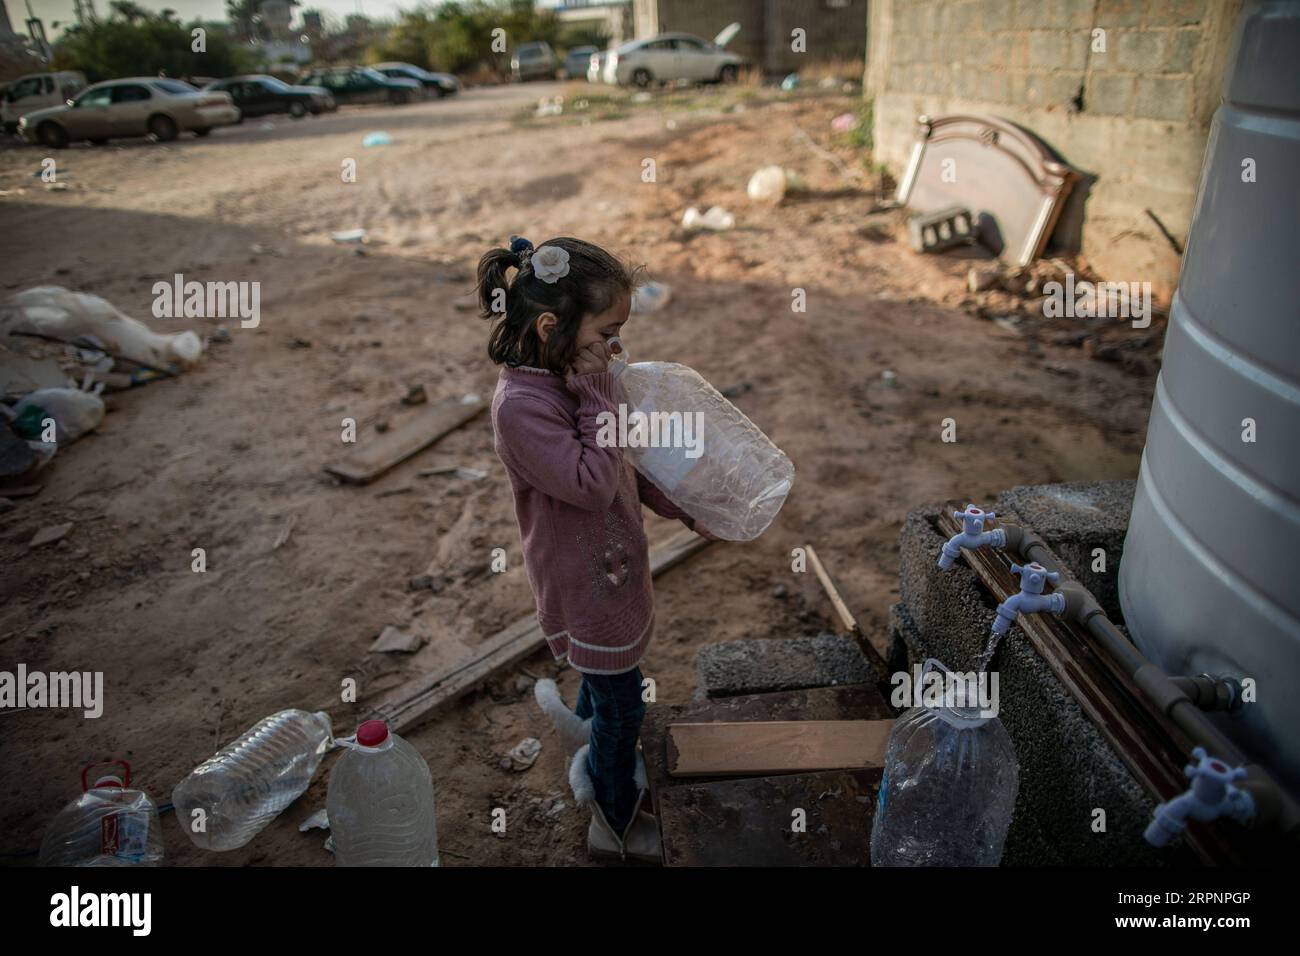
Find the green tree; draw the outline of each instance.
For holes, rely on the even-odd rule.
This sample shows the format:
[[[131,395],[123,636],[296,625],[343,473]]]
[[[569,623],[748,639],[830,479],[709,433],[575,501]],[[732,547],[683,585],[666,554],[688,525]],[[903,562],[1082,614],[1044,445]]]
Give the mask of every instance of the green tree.
[[[111,3],[109,17],[70,27],[54,46],[53,69],[81,69],[92,83],[124,76],[153,76],[163,74],[171,77],[204,76],[220,77],[251,71],[256,65],[251,51],[228,34],[224,24],[194,22],[184,25],[173,17],[150,13],[127,0]],[[199,25],[206,30],[206,51],[201,53],[192,51],[192,30]]]

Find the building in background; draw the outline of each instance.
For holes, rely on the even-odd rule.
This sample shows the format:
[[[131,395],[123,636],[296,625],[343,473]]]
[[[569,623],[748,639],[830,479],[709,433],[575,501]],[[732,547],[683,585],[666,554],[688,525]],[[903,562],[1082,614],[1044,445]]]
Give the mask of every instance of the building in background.
[[[814,65],[861,64],[866,48],[868,0],[711,0],[705,4],[696,0],[633,0],[635,37],[646,38],[667,32],[685,32],[710,40],[732,21],[741,24],[741,31],[727,47],[767,74],[786,74]],[[802,31],[803,52],[795,51],[796,31]]]
[[[1089,178],[1074,190],[1055,235],[1075,243],[1089,265],[1105,278],[1117,281],[1150,281],[1158,296],[1172,293],[1189,226],[1211,119],[1219,101],[1221,81],[1241,0],[1118,2],[1114,0],[1012,4],[1004,0],[871,0],[865,93],[874,99],[874,156],[897,176],[906,167],[920,115],[987,114],[1004,118],[1034,133]]]
[[[561,37],[604,38],[608,46],[617,46],[633,38],[632,0],[569,0],[565,3],[550,9],[561,23]]]

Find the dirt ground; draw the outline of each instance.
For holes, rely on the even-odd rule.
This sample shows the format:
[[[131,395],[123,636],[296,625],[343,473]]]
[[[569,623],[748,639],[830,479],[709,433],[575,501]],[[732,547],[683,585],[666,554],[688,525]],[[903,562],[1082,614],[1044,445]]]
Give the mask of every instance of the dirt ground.
[[[41,492],[0,515],[0,669],[104,671],[107,704],[97,721],[54,709],[0,714],[0,754],[12,785],[0,800],[0,849],[8,863],[26,863],[47,822],[76,792],[81,764],[111,754],[132,761],[140,785],[162,804],[187,771],[261,717],[289,706],[329,710],[338,733],[349,733],[373,704],[455,641],[469,649],[532,609],[508,488],[484,415],[367,487],[339,485],[321,467],[340,453],[340,420],[355,417],[363,436],[410,413],[398,402],[409,384],[424,383],[431,396],[492,392],[497,374],[485,356],[487,326],[468,306],[477,257],[511,236],[580,235],[636,261],[673,290],[666,310],[632,319],[624,338],[633,357],[679,360],[722,388],[741,387],[734,401],[794,460],[798,480],[779,520],[753,544],[717,544],[657,581],[659,631],[643,666],[665,704],[692,698],[695,652],[711,642],[832,630],[831,610],[812,574],[791,573],[791,548],[814,543],[872,640],[883,648],[888,607],[896,598],[896,537],[906,511],[924,501],[959,496],[978,502],[1013,484],[1135,476],[1157,367],[1148,341],[1107,351],[1074,319],[1050,327],[1014,297],[965,292],[966,256],[918,256],[897,239],[897,218],[869,213],[878,195],[857,154],[830,139],[830,118],[859,106],[850,96],[746,96],[739,112],[711,92],[668,97],[587,118],[578,86],[471,89],[452,101],[221,130],[205,141],[73,148],[55,155],[66,191],[41,189],[38,148],[0,149],[0,267],[5,293],[46,283],[94,293],[161,328],[230,332],[186,375],[115,394],[99,432],[58,453]],[[433,768],[443,865],[585,865],[585,823],[564,783],[564,752],[531,698],[532,679],[554,674],[572,702],[578,677],[541,652],[406,735]],[[182,865],[330,865],[320,830],[301,835],[296,826],[325,803],[324,771],[305,796],[243,850],[214,855],[192,848],[171,813],[163,819],[169,862]],[[177,273],[198,281],[260,281],[262,322],[255,330],[227,320],[151,320],[152,283]],[[748,175],[770,162],[798,171],[808,189],[775,209],[748,201]],[[418,628],[433,642],[412,657],[385,659],[366,650],[386,624]],[[678,223],[688,204],[731,209],[734,231],[687,235]],[[501,755],[528,735],[544,742],[538,763],[522,774],[500,768]],[[563,116],[524,118],[537,96],[568,93]],[[417,477],[417,470],[447,463],[485,470],[488,478]],[[38,528],[72,521],[64,543],[29,549]],[[370,229],[364,252],[330,243],[333,230]],[[426,572],[442,578],[439,592],[408,590],[408,579]],[[360,703],[339,703],[341,680],[358,680]],[[362,136],[382,128],[394,144],[363,149]],[[495,547],[506,550],[510,571],[487,572]],[[843,158],[849,175],[811,147],[804,135]],[[652,542],[675,528],[646,512]],[[207,549],[207,573],[190,570],[195,547]],[[506,834],[490,831],[495,807],[506,809]],[[957,442],[940,441],[943,419],[956,420]],[[358,182],[340,181],[346,158],[357,160]],[[806,313],[791,309],[796,289],[806,294]],[[655,182],[642,181],[645,159],[655,160]]]

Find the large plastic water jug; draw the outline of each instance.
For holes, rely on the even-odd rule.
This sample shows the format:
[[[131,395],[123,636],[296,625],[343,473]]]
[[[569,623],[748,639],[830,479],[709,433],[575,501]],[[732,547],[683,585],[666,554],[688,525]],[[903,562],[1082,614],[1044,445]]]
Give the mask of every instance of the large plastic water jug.
[[[870,843],[872,866],[996,866],[1000,861],[1018,790],[1018,762],[1009,736],[997,716],[984,717],[977,707],[945,706],[913,707],[897,720],[891,732]],[[923,675],[933,669],[948,675],[942,663],[928,660]]]
[[[717,538],[739,541],[751,540],[763,533],[779,512],[794,481],[794,468],[788,457],[753,423],[694,370],[681,364],[662,362],[629,363],[620,342],[620,352],[608,365],[626,397],[626,429],[620,423],[618,436],[635,467],[679,507]]]
[[[289,709],[263,719],[192,772],[173,790],[173,801],[182,828],[200,848],[219,851],[235,849],[244,845],[305,791],[331,742],[331,726],[328,714]]]
[[[162,863],[164,856],[160,821],[156,807],[147,794],[130,786],[131,770],[127,761],[115,761],[108,764],[90,764],[82,770],[82,795],[64,808],[48,826],[40,848],[38,860],[40,866],[154,866]]]
[[[354,741],[340,740],[348,749],[331,771],[327,799],[327,814],[332,835],[336,866],[399,866],[422,867],[438,865],[435,803],[431,774],[427,762],[408,742],[390,732],[382,720],[369,720],[360,725]]]

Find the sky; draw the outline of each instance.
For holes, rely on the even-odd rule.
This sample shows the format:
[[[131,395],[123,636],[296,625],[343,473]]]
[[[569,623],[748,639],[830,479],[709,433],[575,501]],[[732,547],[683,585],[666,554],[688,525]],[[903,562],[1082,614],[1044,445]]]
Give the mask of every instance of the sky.
[[[299,25],[301,9],[318,9],[332,14],[340,21],[347,15],[360,12],[375,18],[391,17],[399,10],[412,9],[420,5],[421,0],[305,0],[304,4],[296,9],[293,23]],[[225,0],[135,0],[143,8],[158,11],[168,8],[175,10],[180,20],[188,21],[197,17],[212,20],[225,19]],[[44,23],[47,36],[54,39],[62,29],[53,27],[53,23],[70,24],[74,21],[74,0],[30,0],[30,8]],[[18,33],[26,34],[25,22],[28,17],[26,0],[0,0],[8,9],[11,24]],[[96,10],[101,17],[107,15],[109,0],[94,0]],[[539,4],[543,6],[556,6],[556,0]]]

